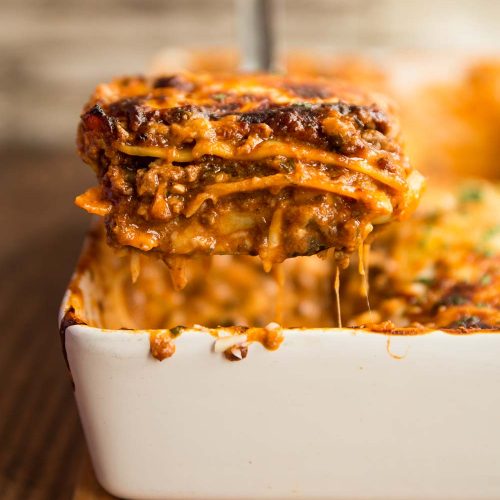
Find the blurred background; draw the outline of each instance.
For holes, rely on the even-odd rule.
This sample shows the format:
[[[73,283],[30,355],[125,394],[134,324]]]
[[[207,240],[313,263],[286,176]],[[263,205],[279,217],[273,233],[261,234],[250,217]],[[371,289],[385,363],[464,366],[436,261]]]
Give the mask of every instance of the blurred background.
[[[74,142],[80,110],[96,84],[118,75],[191,64],[178,49],[206,50],[229,66],[235,65],[239,27],[232,0],[4,0],[0,1],[0,190],[0,226],[3,230],[0,248],[0,318],[2,346],[0,352],[0,493],[1,499],[70,498],[85,453],[69,380],[60,351],[56,326],[57,308],[79,252],[89,217],[73,206],[72,198],[94,183],[92,171],[77,158]],[[500,55],[500,2],[496,0],[283,0],[277,4],[276,29],[279,53],[317,54],[318,66],[338,54],[360,54],[380,60],[437,57],[443,62],[442,72],[449,77],[451,59],[472,61]],[[425,77],[423,66],[413,67],[406,62],[401,72]],[[469,109],[478,109],[473,97],[467,101]],[[300,69],[302,58],[295,59],[295,69]],[[491,119],[491,113],[479,116],[482,121]],[[205,64],[201,54],[196,64]],[[496,88],[497,104],[500,90]]]
[[[233,0],[85,0],[3,0],[0,4],[0,137],[2,145],[72,147],[75,126],[81,106],[96,84],[120,74],[144,72],[149,69],[153,59],[162,49],[174,47],[219,48],[237,47],[238,23],[234,15]],[[388,51],[428,50],[433,52],[490,53],[498,49],[500,42],[500,2],[493,0],[283,0],[278,4],[279,15],[276,19],[278,46],[281,51],[298,48],[319,50],[330,53],[359,52],[378,54]]]

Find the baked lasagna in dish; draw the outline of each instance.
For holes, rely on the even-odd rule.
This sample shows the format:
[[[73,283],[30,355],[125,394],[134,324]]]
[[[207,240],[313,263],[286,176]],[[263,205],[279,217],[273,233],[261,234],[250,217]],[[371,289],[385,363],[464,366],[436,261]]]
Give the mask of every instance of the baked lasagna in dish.
[[[409,166],[401,145],[398,121],[391,104],[378,94],[362,93],[345,80],[327,80],[312,76],[243,75],[231,76],[186,73],[173,76],[124,78],[99,86],[82,114],[78,136],[79,154],[94,168],[100,184],[77,198],[77,205],[103,218],[91,233],[87,264],[91,265],[74,276],[75,284],[90,270],[95,289],[92,323],[110,329],[150,330],[152,354],[160,360],[174,354],[173,340],[186,328],[209,332],[225,345],[232,361],[247,355],[228,346],[227,335],[246,344],[257,341],[271,349],[279,347],[282,329],[347,327],[393,335],[413,335],[438,330],[460,333],[500,329],[500,190],[485,180],[457,180],[455,172],[467,163],[474,170],[477,166],[467,155],[453,154],[444,162],[442,138],[439,134],[420,134],[420,123],[407,108],[424,108],[417,98],[402,102],[411,145],[424,153],[417,162],[433,181],[420,206],[415,212],[423,187],[422,176]],[[440,109],[435,116],[427,112],[427,122],[452,131],[458,117]],[[63,326],[81,315],[83,296],[78,284],[72,291],[72,302]],[[495,73],[481,72],[485,81],[481,89],[493,86]],[[470,88],[470,103],[481,102],[483,92]],[[491,100],[481,106],[493,115],[496,108]],[[485,129],[494,128],[495,120],[482,120]],[[427,110],[434,101],[424,99]],[[492,160],[491,178],[497,165]]]
[[[314,78],[296,78],[274,75],[238,75],[181,74],[173,76],[123,78],[99,86],[84,110],[78,131],[78,147],[81,156],[96,172],[100,184],[77,198],[76,203],[87,211],[104,217],[108,240],[113,246],[129,248],[158,255],[175,271],[181,268],[187,256],[223,254],[260,256],[266,270],[290,257],[310,255],[333,248],[337,267],[346,268],[350,254],[359,249],[377,227],[405,218],[415,209],[422,187],[422,176],[410,167],[402,149],[398,121],[390,104],[380,96],[364,93],[347,84]],[[181,287],[186,283],[178,272],[177,285]]]

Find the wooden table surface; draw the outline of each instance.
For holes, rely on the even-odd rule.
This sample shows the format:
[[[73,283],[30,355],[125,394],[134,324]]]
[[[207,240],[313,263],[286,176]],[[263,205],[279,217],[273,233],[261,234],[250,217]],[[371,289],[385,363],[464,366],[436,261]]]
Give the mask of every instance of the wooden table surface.
[[[0,248],[0,326],[0,500],[47,499],[54,500],[72,498],[76,478],[85,456],[83,439],[69,380],[63,360],[57,329],[57,310],[77,257],[89,219],[71,204],[76,193],[93,184],[93,174],[72,152],[3,150],[0,172],[0,226],[3,230]]]
[[[93,469],[88,456],[86,456],[82,464],[77,480],[72,500],[117,500],[117,498],[107,493],[99,484],[94,474]]]

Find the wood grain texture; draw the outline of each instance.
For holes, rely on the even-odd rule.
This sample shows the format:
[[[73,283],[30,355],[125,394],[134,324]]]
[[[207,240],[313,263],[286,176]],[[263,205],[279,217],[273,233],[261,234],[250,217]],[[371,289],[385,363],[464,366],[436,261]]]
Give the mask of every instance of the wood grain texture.
[[[112,500],[117,498],[107,493],[98,483],[93,470],[89,457],[86,456],[81,469],[76,486],[73,498],[73,500]]]
[[[80,249],[88,218],[72,205],[72,197],[92,182],[92,176],[72,151],[68,153],[25,150],[1,150],[2,164],[0,171],[0,226],[3,230],[0,248],[0,340],[0,499],[5,500],[54,500],[71,498],[77,471],[82,460],[84,447],[70,382],[61,352],[57,328],[57,310]]]

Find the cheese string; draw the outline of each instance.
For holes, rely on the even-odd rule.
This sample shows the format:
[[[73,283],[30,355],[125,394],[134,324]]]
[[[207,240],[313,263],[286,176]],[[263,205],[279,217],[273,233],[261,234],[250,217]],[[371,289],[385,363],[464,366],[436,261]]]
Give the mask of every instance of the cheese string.
[[[340,305],[340,268],[338,264],[336,264],[336,268],[334,284],[335,297],[336,301],[337,323],[338,328],[342,328],[341,308]]]
[[[273,276],[277,286],[276,294],[275,315],[275,322],[279,324],[279,325],[283,325],[284,309],[284,297],[285,275],[283,265],[282,263],[273,266]]]
[[[363,240],[359,243],[358,248],[358,271],[361,278],[361,296],[365,297],[368,309],[371,313],[371,309],[369,299],[369,283],[368,279],[369,265],[369,261],[368,261],[370,249],[370,245]]]
[[[371,307],[369,297],[369,264],[370,248],[371,248],[369,243],[363,243],[363,262],[364,260],[363,268],[364,266],[363,284],[364,294],[366,298],[367,307],[369,312],[371,313]]]

